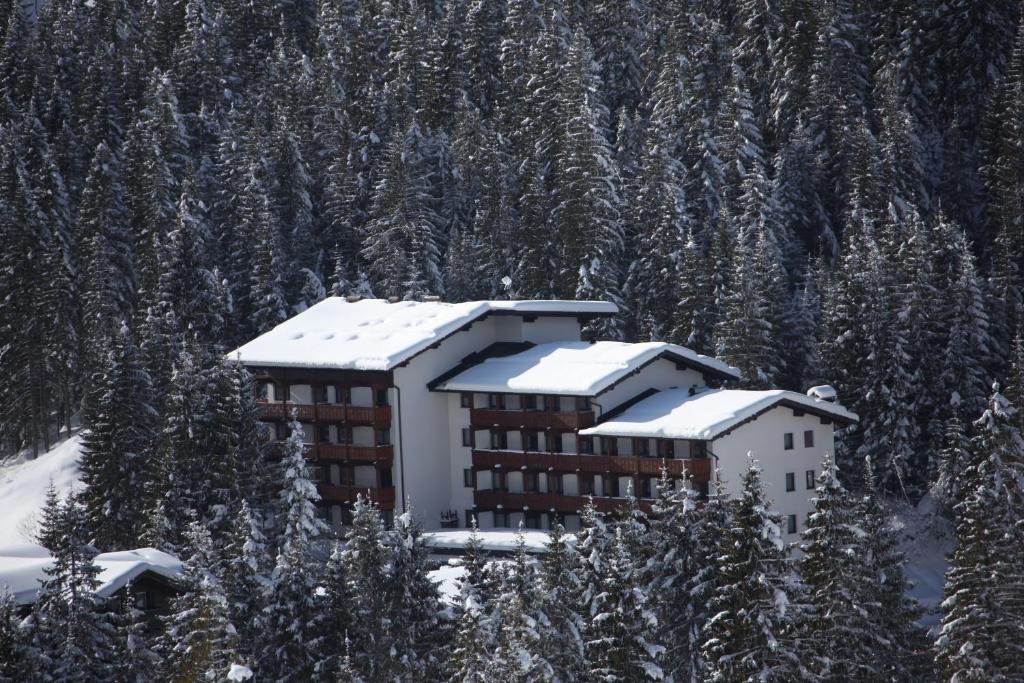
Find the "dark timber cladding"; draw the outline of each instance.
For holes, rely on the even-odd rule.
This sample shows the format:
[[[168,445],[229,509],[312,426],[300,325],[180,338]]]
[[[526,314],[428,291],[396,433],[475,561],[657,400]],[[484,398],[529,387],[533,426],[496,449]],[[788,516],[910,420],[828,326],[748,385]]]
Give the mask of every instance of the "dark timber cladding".
[[[287,432],[285,427],[294,416],[303,424],[312,425],[312,443],[306,443],[305,457],[318,468],[318,490],[324,504],[350,507],[361,493],[387,511],[394,509],[395,491],[392,482],[394,451],[389,432],[392,424],[392,406],[379,404],[378,393],[393,387],[393,374],[389,371],[375,371],[257,366],[248,368],[258,384],[273,383],[276,395],[284,398],[278,401],[257,400],[260,420],[280,426],[275,431],[278,448]],[[355,486],[355,470],[356,466],[373,466],[374,486]],[[374,431],[372,445],[354,445],[351,430],[356,427],[371,427]],[[294,385],[308,385],[311,389],[311,403],[297,403],[290,400],[290,388]],[[355,388],[365,388],[371,391],[372,405],[351,405],[351,390]],[[322,427],[334,427],[335,442],[321,437]],[[333,465],[337,477],[329,476]],[[331,387],[344,391],[331,393]]]

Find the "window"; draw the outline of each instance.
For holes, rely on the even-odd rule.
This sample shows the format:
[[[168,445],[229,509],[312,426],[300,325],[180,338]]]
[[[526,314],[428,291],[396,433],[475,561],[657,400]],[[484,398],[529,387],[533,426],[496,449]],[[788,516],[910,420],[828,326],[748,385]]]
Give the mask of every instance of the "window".
[[[288,436],[289,429],[287,424],[280,422],[274,423],[275,436],[276,440],[281,441],[286,440]]]
[[[563,452],[563,435],[560,433],[547,433],[548,450],[552,453],[559,453]]]
[[[805,481],[806,489],[810,490],[815,488],[815,469],[805,471]]]
[[[149,603],[147,591],[138,591],[133,593],[133,600],[135,609],[144,610],[149,609]]]
[[[797,517],[795,514],[787,516],[787,533],[792,534],[797,533]]]
[[[394,525],[393,522],[393,510],[381,510],[380,515],[386,529],[392,529]]]
[[[613,437],[600,437],[601,449],[601,455],[607,455],[614,456],[618,455],[618,447],[617,438]]]
[[[488,394],[488,405],[490,409],[499,410],[505,410],[505,397],[501,394],[492,394]]]
[[[341,404],[351,404],[351,395],[349,387],[342,387],[340,386],[335,388],[335,393],[336,403]]]
[[[377,435],[377,446],[384,446],[391,445],[390,432],[389,428],[382,430],[378,430]]]
[[[350,428],[340,427],[340,425],[337,429],[338,444],[351,444],[352,440],[350,434]]]
[[[321,424],[317,426],[317,434],[318,442],[323,443],[330,443],[330,426],[328,425]]]
[[[620,493],[619,480],[618,476],[603,476],[604,490],[604,495],[607,497],[619,497]]]
[[[633,445],[634,455],[644,457],[649,456],[649,439],[635,439]]]
[[[825,417],[821,417],[820,420],[820,424],[825,425],[831,425],[833,421],[829,418]]]
[[[523,410],[537,410],[537,399],[536,395],[527,394],[520,397],[521,405]]]
[[[468,428],[464,428],[461,430],[462,438],[462,445],[465,447],[473,447],[473,433],[472,429]]]
[[[503,450],[507,448],[507,434],[503,431],[492,430],[490,433],[490,446],[492,450]]]
[[[393,488],[393,477],[391,468],[384,468],[379,470],[380,478],[380,484],[381,488]]]
[[[463,408],[473,408],[473,393],[461,393],[460,396],[460,406]]]
[[[464,486],[468,488],[476,488],[476,474],[474,470],[470,468],[466,468],[464,471]]]
[[[339,468],[339,475],[338,480],[340,485],[345,486],[350,486],[354,485],[354,469],[351,467],[346,467],[344,466]],[[382,480],[382,486],[384,486],[383,479]]]
[[[494,470],[492,473],[492,482],[493,484],[492,489],[496,491],[507,491],[507,476],[505,472],[501,470]]]
[[[351,526],[353,522],[354,517],[352,508],[347,507],[341,507],[341,524],[344,526]]]
[[[801,417],[805,414],[803,410],[801,409],[793,409],[793,416],[796,417]]]
[[[494,526],[498,528],[506,528],[510,526],[509,519],[509,512],[502,510],[495,510],[493,514],[494,518]]]
[[[784,433],[784,450],[794,450],[794,438],[793,433]]]
[[[563,493],[563,488],[562,475],[558,474],[549,474],[547,476],[547,484],[548,492],[552,493],[561,494]]]
[[[814,434],[813,430],[807,430],[803,432],[804,442],[804,448],[810,448],[814,446]]]
[[[652,481],[648,476],[640,479],[638,483],[639,485],[638,498],[652,498]]]
[[[707,458],[707,444],[703,441],[690,441],[691,457],[696,459],[701,458]]]
[[[674,441],[667,439],[658,439],[656,442],[657,453],[660,458],[670,459],[674,458]]]
[[[272,382],[262,382],[257,385],[257,399],[263,401],[272,401],[274,393],[272,389]]]
[[[318,505],[315,509],[316,515],[321,520],[329,522],[329,510],[327,506],[322,505]]]
[[[539,487],[538,474],[535,472],[523,472],[523,490],[527,493],[535,493],[539,491]]]
[[[319,404],[324,404],[328,402],[328,387],[325,385],[315,385],[312,387],[313,399],[314,403]]]
[[[786,489],[784,489],[788,492],[795,491],[795,473],[790,472],[785,474]]]
[[[551,412],[559,412],[561,408],[561,404],[560,397],[556,396],[544,396],[544,410]]]
[[[591,403],[589,397],[578,397],[576,400],[576,410],[579,412],[586,412],[591,410]]]
[[[584,454],[593,454],[594,450],[593,442],[593,438],[588,436],[580,436],[578,442],[578,452]]]
[[[476,520],[477,516],[475,510],[467,509],[464,514],[466,528],[471,528]]]
[[[541,513],[532,511],[530,512],[526,512],[524,516],[524,527],[528,529],[541,529]]]
[[[522,449],[525,451],[530,451],[534,452],[539,451],[539,434],[535,431],[524,431],[522,434]]]
[[[594,495],[594,482],[593,475],[579,475],[579,494],[582,496]]]

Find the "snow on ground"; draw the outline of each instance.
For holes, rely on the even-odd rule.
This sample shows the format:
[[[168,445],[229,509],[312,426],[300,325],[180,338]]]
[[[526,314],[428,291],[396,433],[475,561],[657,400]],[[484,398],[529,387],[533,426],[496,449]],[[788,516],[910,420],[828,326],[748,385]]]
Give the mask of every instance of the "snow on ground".
[[[24,455],[0,461],[0,546],[20,545],[32,540],[39,513],[45,502],[46,491],[51,481],[60,494],[68,494],[79,482],[78,460],[81,454],[81,437],[76,434],[33,460]]]
[[[930,628],[937,625],[940,617],[938,607],[942,600],[947,558],[954,548],[954,530],[951,520],[942,514],[940,505],[933,497],[927,496],[915,507],[900,501],[891,502],[889,508],[895,515],[895,520],[900,530],[900,547],[907,559],[906,574],[914,585],[909,594],[920,602],[926,611],[920,621]]]

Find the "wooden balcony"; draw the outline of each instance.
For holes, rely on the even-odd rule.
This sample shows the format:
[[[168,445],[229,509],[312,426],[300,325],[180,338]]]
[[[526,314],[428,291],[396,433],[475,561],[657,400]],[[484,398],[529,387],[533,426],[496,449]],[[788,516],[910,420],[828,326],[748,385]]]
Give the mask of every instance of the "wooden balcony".
[[[577,514],[587,503],[589,498],[585,496],[575,496],[552,493],[513,493],[501,491],[481,490],[474,492],[474,506],[481,510],[503,509],[510,512],[523,511],[548,512],[554,511],[560,514]],[[594,506],[599,512],[611,513],[623,508],[626,504],[626,498],[593,497]],[[651,508],[651,502],[640,500],[638,505],[648,513]]]
[[[558,412],[539,410],[502,410],[473,408],[470,412],[471,427],[481,429],[497,428],[570,431],[587,428],[594,425],[594,411]]]
[[[328,443],[320,443],[310,446],[307,455],[308,459],[324,462],[367,464],[390,467],[393,463],[393,446],[358,446]]]
[[[318,484],[318,490],[324,502],[331,503],[354,504],[358,495],[363,495],[379,505],[381,509],[388,510],[394,509],[396,493],[394,487],[380,488],[372,488],[353,486],[339,486],[328,484]]]
[[[293,410],[300,421],[311,422],[335,422],[351,424],[368,425],[386,428],[391,424],[391,406],[360,406],[340,404],[315,404],[317,405],[258,401],[259,418],[263,420],[280,421],[290,420]]]
[[[645,476],[660,477],[663,466],[670,478],[681,478],[689,474],[694,482],[701,483],[710,481],[711,470],[710,459],[663,459],[655,457],[593,455],[527,452],[500,450],[473,450],[472,462],[475,469],[493,469],[499,467],[503,469],[516,471],[521,469],[563,472],[577,472],[626,476]]]

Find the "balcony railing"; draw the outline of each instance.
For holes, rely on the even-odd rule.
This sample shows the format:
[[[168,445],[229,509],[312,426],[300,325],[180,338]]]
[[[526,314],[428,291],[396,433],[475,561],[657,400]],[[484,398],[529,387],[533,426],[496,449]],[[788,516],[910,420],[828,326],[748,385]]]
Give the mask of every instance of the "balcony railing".
[[[319,443],[308,446],[307,457],[314,460],[325,462],[363,463],[390,467],[393,462],[393,446],[361,446],[327,443]]]
[[[293,410],[300,421],[339,422],[384,426],[391,425],[391,406],[360,406],[340,404],[302,404],[259,401],[258,405],[260,419],[279,421],[290,420]]]
[[[376,503],[383,509],[393,509],[395,501],[395,491],[394,487],[380,488],[373,488],[343,485],[319,484],[318,490],[324,502],[331,503],[355,503],[357,496],[361,494],[366,498]]]
[[[710,481],[711,468],[709,459],[662,459],[657,457],[592,455],[530,452],[499,450],[473,450],[472,455],[473,466],[478,469],[492,469],[498,467],[511,470],[553,470],[559,472],[581,472],[599,474],[607,473],[624,476],[637,475],[659,477],[664,466],[669,477],[681,478],[689,474],[694,482],[701,483]]]
[[[509,410],[479,409],[473,408],[470,412],[471,427],[485,429],[496,427],[518,429],[528,429],[545,430],[549,429],[569,431],[588,428],[594,424],[594,411],[557,412],[542,410]]]
[[[585,506],[590,498],[583,496],[564,495],[555,493],[507,492],[501,491],[479,490],[474,492],[474,503],[477,508],[483,510],[503,509],[511,512],[522,511],[548,512],[553,511],[563,514],[576,514]],[[593,497],[594,507],[601,512],[613,512],[626,506],[626,498],[602,497]],[[637,504],[646,511],[650,512],[652,502],[640,500]]]

